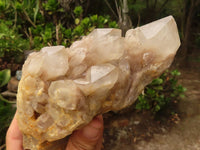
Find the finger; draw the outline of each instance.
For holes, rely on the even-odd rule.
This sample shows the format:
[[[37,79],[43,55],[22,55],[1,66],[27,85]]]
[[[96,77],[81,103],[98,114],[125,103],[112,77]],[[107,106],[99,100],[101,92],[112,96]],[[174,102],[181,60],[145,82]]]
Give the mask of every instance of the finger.
[[[99,117],[94,118],[88,125],[83,128],[79,130],[74,132],[71,136],[68,143],[66,150],[100,150],[102,145],[103,127],[103,120],[102,116],[97,116]]]
[[[6,150],[23,150],[23,137],[21,131],[19,129],[18,124],[16,118],[16,113],[15,115],[7,132],[6,139]]]

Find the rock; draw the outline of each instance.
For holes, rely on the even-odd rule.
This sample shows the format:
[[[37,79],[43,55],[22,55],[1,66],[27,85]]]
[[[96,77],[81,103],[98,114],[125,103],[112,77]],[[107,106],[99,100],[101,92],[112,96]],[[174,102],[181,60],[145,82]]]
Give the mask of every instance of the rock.
[[[139,125],[140,123],[140,121],[134,121],[133,124],[135,125]]]
[[[118,121],[119,127],[124,127],[128,126],[130,121],[127,119],[122,119]]]
[[[17,94],[13,92],[7,91],[5,91],[1,93],[2,96],[7,97],[11,97],[16,98],[16,96]]]
[[[128,126],[130,121],[127,119],[118,119],[120,120],[116,120],[111,123],[112,127],[117,128],[124,127]]]
[[[180,43],[176,24],[172,16],[165,18],[135,29],[131,29],[126,33],[126,37],[121,37],[121,30],[117,29],[96,29],[86,37],[79,41],[74,42],[70,48],[66,48],[62,46],[45,47],[39,52],[31,53],[27,59],[23,67],[21,80],[19,86],[17,98],[17,118],[20,129],[24,135],[24,149],[39,150],[53,150],[59,148],[59,144],[63,146],[63,140],[74,131],[82,127],[91,121],[94,116],[110,111],[118,111],[134,103],[140,93],[143,91],[144,87],[161,74],[164,70],[168,68],[172,62]],[[125,126],[130,122],[126,120],[121,122],[121,126]],[[52,145],[51,149],[48,145]],[[52,146],[58,146],[55,148]]]
[[[19,82],[16,77],[12,77],[9,82],[7,86],[8,90],[8,91],[13,92],[15,92],[16,93],[18,89],[18,86]]]
[[[21,80],[22,72],[21,70],[17,70],[16,73],[15,78],[16,76],[17,80]]]

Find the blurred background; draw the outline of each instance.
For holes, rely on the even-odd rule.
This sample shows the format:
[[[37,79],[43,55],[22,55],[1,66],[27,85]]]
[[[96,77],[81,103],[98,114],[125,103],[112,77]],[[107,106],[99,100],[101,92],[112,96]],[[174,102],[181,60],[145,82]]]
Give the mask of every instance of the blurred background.
[[[16,108],[16,96],[18,84],[20,79],[22,66],[28,54],[34,51],[39,51],[43,46],[63,45],[68,47],[75,41],[90,33],[94,28],[121,28],[124,34],[128,29],[138,27],[164,17],[171,15],[176,19],[180,37],[182,43],[171,68],[164,73],[145,88],[144,93],[140,95],[136,103],[129,108],[120,112],[111,112],[104,115],[105,124],[104,141],[104,149],[119,149],[124,148],[128,150],[137,149],[153,149],[157,150],[162,149],[171,150],[175,149],[200,150],[200,127],[198,127],[200,120],[200,17],[200,0],[0,0],[0,150],[5,149],[5,135]]]

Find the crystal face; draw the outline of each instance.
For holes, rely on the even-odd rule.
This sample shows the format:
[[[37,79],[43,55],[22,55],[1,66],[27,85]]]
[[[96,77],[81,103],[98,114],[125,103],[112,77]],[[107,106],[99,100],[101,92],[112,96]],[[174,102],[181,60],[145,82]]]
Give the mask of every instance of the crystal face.
[[[96,29],[82,40],[74,42],[69,49],[62,46],[45,47],[39,52],[35,52],[30,55],[24,64],[22,78],[19,85],[17,99],[17,117],[20,129],[23,132],[24,138],[23,144],[25,149],[38,150],[45,150],[64,149],[66,141],[62,140],[68,135],[90,122],[94,116],[110,111],[116,111],[124,108],[134,103],[138,96],[147,84],[160,75],[163,71],[169,67],[172,62],[177,50],[180,46],[180,42],[176,24],[172,16],[165,18],[137,28],[127,31],[126,36],[121,38],[121,30],[117,29]]]

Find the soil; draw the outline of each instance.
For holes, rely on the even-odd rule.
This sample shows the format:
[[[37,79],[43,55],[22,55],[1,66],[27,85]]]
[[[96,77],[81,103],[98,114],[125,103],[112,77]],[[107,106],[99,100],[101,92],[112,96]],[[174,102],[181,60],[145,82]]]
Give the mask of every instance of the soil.
[[[14,62],[14,59],[10,59],[8,60],[5,58],[0,58],[0,70],[8,69],[8,67],[11,71],[11,75],[14,76],[16,71],[21,69],[22,67],[22,63],[23,62],[19,63]]]
[[[176,106],[177,111],[178,112],[170,116],[164,116],[158,119],[154,118],[151,113],[147,112],[138,112],[132,108],[130,108],[124,112],[116,113],[109,113],[104,115],[104,122],[105,126],[104,133],[104,150],[122,150],[120,149],[129,150],[200,150],[200,59],[199,61],[200,55],[199,49],[198,53],[191,55],[186,67],[179,70],[182,74],[179,80],[180,84],[181,84],[188,89],[185,93],[185,98],[182,98]]]

